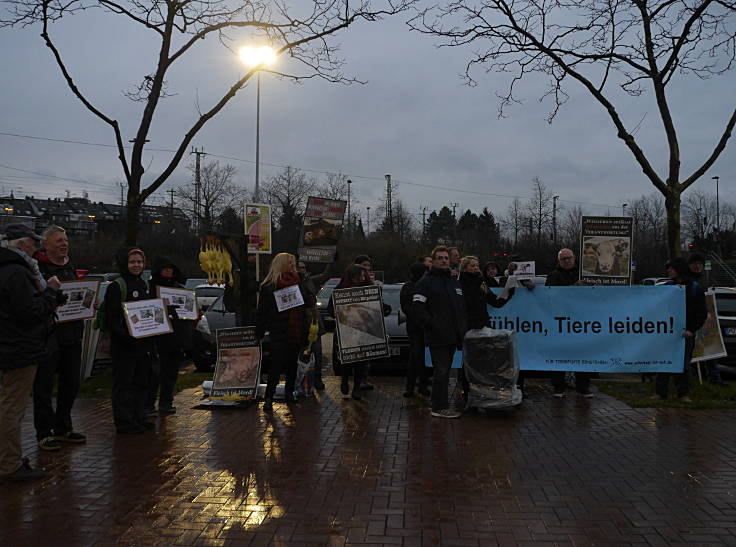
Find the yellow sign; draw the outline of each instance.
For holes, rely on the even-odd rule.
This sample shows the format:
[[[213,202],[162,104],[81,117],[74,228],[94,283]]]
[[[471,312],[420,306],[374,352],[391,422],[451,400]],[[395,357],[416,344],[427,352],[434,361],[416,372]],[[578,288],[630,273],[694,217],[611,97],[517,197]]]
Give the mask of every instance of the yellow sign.
[[[232,263],[228,251],[223,247],[221,243],[216,237],[210,236],[201,239],[201,245],[199,255],[200,268],[207,274],[208,283],[213,284],[226,284],[233,286]]]

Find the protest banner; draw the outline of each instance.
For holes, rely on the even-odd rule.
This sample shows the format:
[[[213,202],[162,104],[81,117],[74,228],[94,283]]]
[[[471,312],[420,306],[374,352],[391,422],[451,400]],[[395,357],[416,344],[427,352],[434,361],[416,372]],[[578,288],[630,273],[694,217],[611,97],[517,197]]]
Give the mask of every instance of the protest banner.
[[[332,294],[335,312],[336,329],[340,359],[342,363],[347,364],[390,356],[389,352],[384,321],[382,296],[380,286],[370,286],[339,289],[334,290]]]
[[[316,197],[309,197],[305,213],[298,252],[300,259],[306,262],[330,263],[334,262],[337,245],[341,233],[347,201],[341,200],[335,200]]]
[[[552,370],[625,373],[682,372],[684,357],[685,296],[683,287],[672,286],[595,287],[537,287],[532,291],[517,289],[513,298],[501,309],[489,307],[490,328],[515,331],[521,370]]]
[[[581,229],[580,274],[580,279],[589,285],[630,285],[631,273],[631,259],[633,240],[633,219],[629,217],[601,217],[583,216]]]
[[[218,329],[216,333],[217,359],[210,398],[234,401],[243,401],[255,398],[259,382],[262,356],[261,347],[257,339],[255,326]]]
[[[175,306],[178,319],[187,320],[198,320],[199,314],[196,304],[196,296],[194,291],[170,287],[157,286],[157,296],[162,299],[167,306]]]
[[[67,297],[67,302],[56,310],[58,323],[62,323],[93,318],[96,313],[95,304],[99,290],[100,281],[67,281],[61,283],[61,290]]]
[[[245,232],[248,237],[248,247],[247,252],[251,254],[272,254],[272,231],[271,206],[267,204],[250,203],[244,205],[244,210]]]
[[[130,335],[135,338],[142,338],[164,334],[172,333],[173,329],[169,319],[166,307],[161,298],[124,302],[122,305],[127,327]]]
[[[691,362],[695,363],[703,361],[711,360],[727,356],[718,317],[716,298],[714,292],[706,292],[706,298],[707,318],[704,325],[696,334],[695,345]]]

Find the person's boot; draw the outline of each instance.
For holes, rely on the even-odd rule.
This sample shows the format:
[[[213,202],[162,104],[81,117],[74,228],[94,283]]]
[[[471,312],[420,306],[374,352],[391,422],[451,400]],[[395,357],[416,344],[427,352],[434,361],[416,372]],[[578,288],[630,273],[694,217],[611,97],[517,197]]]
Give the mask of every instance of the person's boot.
[[[343,396],[343,398],[349,398],[350,393],[349,388],[349,380],[347,376],[343,376],[341,380],[341,392]]]

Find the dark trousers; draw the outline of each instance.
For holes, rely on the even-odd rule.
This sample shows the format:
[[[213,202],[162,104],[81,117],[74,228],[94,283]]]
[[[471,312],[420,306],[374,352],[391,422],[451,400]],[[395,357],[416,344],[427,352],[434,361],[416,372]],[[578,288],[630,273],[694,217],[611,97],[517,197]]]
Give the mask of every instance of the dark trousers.
[[[48,359],[42,361],[38,367],[34,381],[33,392],[34,423],[36,431],[36,435],[39,440],[55,434],[62,435],[72,430],[71,411],[79,391],[81,370],[81,356],[82,350],[81,341],[73,344],[60,346]],[[58,375],[56,410],[53,406],[53,396],[54,378]]]
[[[456,350],[456,346],[446,346],[430,347],[430,352],[433,368],[433,375],[431,399],[432,405],[432,411],[440,411],[449,408],[448,395],[448,388],[450,371],[454,354]]]
[[[117,429],[127,429],[139,427],[145,420],[145,405],[148,392],[148,385],[154,361],[154,356],[150,354],[137,355],[123,354],[113,351],[113,370],[112,403],[114,423]]]
[[[429,371],[425,364],[425,353],[424,338],[422,333],[412,333],[409,335],[410,341],[410,351],[406,382],[406,391],[410,393],[414,392],[415,386],[421,391],[425,389],[428,381]]]
[[[322,341],[321,336],[312,344],[312,351],[315,357],[315,383],[318,385],[323,382],[322,377],[323,356],[322,345]]]
[[[683,397],[689,394],[691,371],[691,366],[690,362],[692,357],[695,343],[695,338],[685,338],[685,349],[683,373],[658,373],[656,377],[656,391],[659,396],[663,398],[667,398],[669,389],[669,384],[670,378],[674,378],[678,397]]]
[[[591,373],[587,372],[575,372],[575,383],[576,391],[580,393],[585,393],[589,391],[591,377]],[[566,371],[552,371],[550,375],[553,388],[555,393],[564,393],[565,389],[565,381]]]
[[[157,395],[159,400],[159,409],[167,409],[173,407],[173,401],[175,385],[178,378],[179,368],[183,358],[182,352],[178,350],[164,352],[159,351],[159,363],[158,372],[154,366],[149,383],[146,403],[145,407],[152,410],[155,406]]]
[[[300,349],[299,346],[284,344],[272,345],[271,351],[267,384],[265,395],[265,399],[272,399],[280,379],[282,372],[285,376],[285,397],[288,399],[293,397],[297,371],[297,361]]]
[[[346,364],[341,364],[341,387],[343,391],[347,391],[349,384],[349,379],[352,373],[353,379],[353,391],[358,391],[362,383],[365,379],[371,362],[356,362],[358,363]]]

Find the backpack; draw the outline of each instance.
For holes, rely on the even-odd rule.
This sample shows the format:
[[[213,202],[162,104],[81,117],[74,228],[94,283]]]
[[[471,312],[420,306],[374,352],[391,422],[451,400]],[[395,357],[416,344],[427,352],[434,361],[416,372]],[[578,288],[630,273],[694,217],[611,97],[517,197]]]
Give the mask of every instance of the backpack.
[[[106,303],[104,299],[99,305],[93,324],[93,328],[101,331],[102,332],[108,332],[110,328],[107,322]],[[120,288],[121,296],[121,302],[125,302],[127,299],[127,284],[122,276],[113,280],[113,283],[117,283]],[[149,282],[145,279],[144,281],[148,292],[150,292]]]

